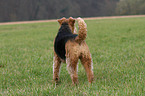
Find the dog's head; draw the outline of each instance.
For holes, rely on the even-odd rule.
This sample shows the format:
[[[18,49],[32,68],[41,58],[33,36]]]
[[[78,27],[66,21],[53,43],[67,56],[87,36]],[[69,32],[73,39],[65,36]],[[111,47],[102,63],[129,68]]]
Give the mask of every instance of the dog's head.
[[[71,17],[68,19],[67,19],[64,17],[60,19],[58,19],[58,21],[60,25],[60,26],[64,24],[68,24],[70,29],[71,29],[72,33],[74,33],[75,25],[75,19]]]

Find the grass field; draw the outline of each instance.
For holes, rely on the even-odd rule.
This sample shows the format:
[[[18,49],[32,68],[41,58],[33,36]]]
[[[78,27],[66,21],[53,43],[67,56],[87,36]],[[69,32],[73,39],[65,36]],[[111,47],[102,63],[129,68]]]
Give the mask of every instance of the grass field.
[[[94,82],[90,85],[88,83],[85,71],[82,65],[79,63],[78,75],[79,77],[79,84],[76,86],[72,86],[72,82],[70,77],[66,69],[66,64],[62,64],[60,76],[60,82],[55,89],[55,84],[52,79],[53,75],[52,69],[53,61],[53,40],[57,33],[59,25],[55,22],[29,24],[3,25],[0,26],[0,95],[5,96],[9,95],[18,96],[24,95],[25,96],[68,96],[97,96],[95,95],[104,96],[145,96],[145,17],[141,17],[139,18],[130,18],[90,20],[86,20],[88,27],[88,35],[86,41],[90,49],[92,55],[94,66],[94,72],[95,78]]]

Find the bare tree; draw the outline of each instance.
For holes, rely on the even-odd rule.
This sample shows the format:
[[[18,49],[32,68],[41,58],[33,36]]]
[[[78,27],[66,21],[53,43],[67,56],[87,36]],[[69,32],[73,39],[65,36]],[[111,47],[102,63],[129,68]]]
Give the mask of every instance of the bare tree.
[[[118,0],[80,0],[0,0],[0,22],[10,21],[14,21],[31,20],[46,19],[59,18],[64,16],[67,17],[71,16],[76,17],[80,16],[84,17],[97,16],[112,15],[114,14],[114,10],[116,6],[116,3]]]
[[[145,0],[120,0],[120,2],[118,2],[116,10],[116,14],[122,15],[137,14],[145,14]]]

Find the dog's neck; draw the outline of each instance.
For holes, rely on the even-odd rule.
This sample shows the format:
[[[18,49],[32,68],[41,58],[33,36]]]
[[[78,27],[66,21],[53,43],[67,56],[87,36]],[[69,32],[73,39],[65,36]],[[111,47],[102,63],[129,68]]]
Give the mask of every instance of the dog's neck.
[[[72,31],[68,24],[62,24],[59,30],[59,33],[70,34],[72,34]]]

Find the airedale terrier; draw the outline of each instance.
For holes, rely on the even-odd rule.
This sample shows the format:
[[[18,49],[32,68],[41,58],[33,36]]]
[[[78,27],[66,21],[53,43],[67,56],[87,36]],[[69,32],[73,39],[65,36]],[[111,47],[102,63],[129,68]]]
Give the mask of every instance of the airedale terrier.
[[[77,17],[78,25],[78,34],[79,35],[75,34],[75,18],[74,20],[71,16],[69,19],[63,18],[58,20],[59,24],[60,24],[60,28],[56,37],[54,41],[54,49],[53,72],[53,78],[57,83],[59,79],[59,74],[60,70],[61,62],[66,62],[67,64],[67,68],[72,80],[73,84],[77,84],[78,82],[77,68],[78,64],[78,62],[79,58],[86,71],[89,83],[92,83],[94,77],[93,72],[93,64],[90,52],[88,47],[85,41],[87,34],[87,26],[83,19],[79,17],[78,19]]]

